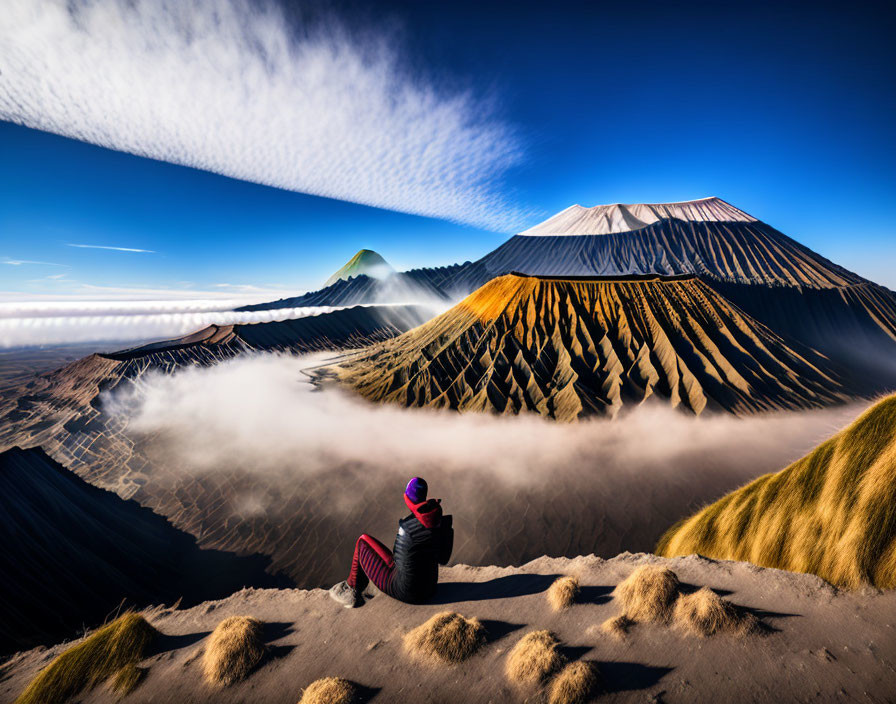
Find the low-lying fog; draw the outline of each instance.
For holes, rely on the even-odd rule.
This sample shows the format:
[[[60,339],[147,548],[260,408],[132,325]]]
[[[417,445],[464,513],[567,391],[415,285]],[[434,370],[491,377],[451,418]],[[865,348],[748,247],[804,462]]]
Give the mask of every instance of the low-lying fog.
[[[667,527],[707,502],[761,474],[782,468],[855,417],[866,404],[800,413],[779,413],[745,419],[723,416],[695,418],[659,404],[643,406],[617,421],[593,420],[566,426],[531,416],[467,415],[376,406],[336,390],[316,391],[302,372],[322,359],[261,355],[169,375],[153,374],[132,387],[103,396],[105,411],[128,419],[128,431],[154,470],[142,499],[211,546],[266,553],[301,586],[321,586],[345,577],[356,535],[368,531],[391,546],[399,518],[407,513],[400,494],[410,476],[422,475],[456,521],[455,561],[477,564],[519,564],[541,555],[595,554],[607,557],[623,551],[649,551]]]
[[[329,306],[290,308],[245,312],[231,310],[247,301],[231,300],[142,301],[0,302],[0,348],[23,347],[109,341],[130,342],[176,337],[213,325],[261,323],[318,315],[339,309]]]

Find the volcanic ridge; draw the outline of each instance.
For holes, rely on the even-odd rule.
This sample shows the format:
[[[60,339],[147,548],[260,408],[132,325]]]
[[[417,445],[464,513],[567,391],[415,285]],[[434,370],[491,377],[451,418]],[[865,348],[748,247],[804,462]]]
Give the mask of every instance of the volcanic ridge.
[[[442,278],[433,270],[432,276],[420,271],[413,275],[397,272],[377,253],[371,250],[362,249],[327,280],[323,288],[300,295],[271,302],[249,305],[234,309],[238,311],[255,311],[314,306],[350,306],[364,304],[412,304],[416,303],[441,304],[449,299],[438,283]]]
[[[263,352],[298,354],[358,347],[411,329],[432,316],[428,309],[417,306],[358,306],[316,315],[276,322],[221,326],[213,325],[186,336],[111,353],[91,355],[57,370],[37,375],[17,387],[6,390],[0,399],[0,451],[19,445],[25,447],[40,445],[67,465],[80,463],[85,455],[106,456],[121,438],[120,428],[109,427],[96,401],[101,391],[113,389],[123,382],[133,381],[152,371],[168,373],[184,367],[207,366],[245,354]],[[59,447],[71,448],[69,452],[55,453]],[[100,436],[104,442],[93,443]]]

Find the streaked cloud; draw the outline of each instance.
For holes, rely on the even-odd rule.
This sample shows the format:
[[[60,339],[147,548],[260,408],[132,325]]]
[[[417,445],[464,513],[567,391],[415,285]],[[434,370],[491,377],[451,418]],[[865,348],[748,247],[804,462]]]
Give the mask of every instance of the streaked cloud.
[[[51,262],[32,260],[16,259],[5,257],[0,259],[0,263],[12,266],[34,265],[68,267],[68,265]]]
[[[398,53],[394,37],[352,36],[337,23],[311,28],[287,22],[278,5],[246,0],[106,0],[7,0],[0,16],[0,43],[3,47],[0,87],[0,118],[110,148],[291,190],[502,230],[518,226],[523,215],[502,193],[499,185],[505,172],[522,158],[521,142],[511,127],[496,116],[490,100],[466,91],[447,90],[439,81],[430,80]]]
[[[134,253],[156,253],[155,250],[112,246],[96,245],[83,244],[67,243],[67,246],[76,248],[91,249],[107,250]]]
[[[265,290],[265,288],[250,284],[216,283],[212,285],[216,288],[225,289],[231,291],[251,294],[257,292]]]

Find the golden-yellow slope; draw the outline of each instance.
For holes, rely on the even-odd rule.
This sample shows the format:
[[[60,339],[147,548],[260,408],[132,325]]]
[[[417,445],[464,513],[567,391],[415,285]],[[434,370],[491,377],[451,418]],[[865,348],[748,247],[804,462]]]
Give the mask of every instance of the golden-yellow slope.
[[[657,553],[668,557],[696,553],[714,558],[747,561],[762,566],[816,574],[836,585],[853,588],[868,584],[887,589],[896,587],[896,395],[890,395],[873,406],[848,427],[781,472],[764,476],[714,503],[666,532],[657,548]]]

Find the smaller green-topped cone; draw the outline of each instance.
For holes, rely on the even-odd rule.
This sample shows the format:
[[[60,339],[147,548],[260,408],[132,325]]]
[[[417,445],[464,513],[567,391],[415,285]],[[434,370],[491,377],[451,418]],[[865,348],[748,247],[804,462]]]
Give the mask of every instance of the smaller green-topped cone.
[[[358,252],[342,267],[331,276],[325,283],[325,287],[329,286],[340,280],[346,280],[361,275],[366,275],[375,278],[382,278],[394,272],[392,268],[381,255],[372,250],[363,249]]]

